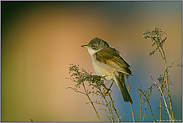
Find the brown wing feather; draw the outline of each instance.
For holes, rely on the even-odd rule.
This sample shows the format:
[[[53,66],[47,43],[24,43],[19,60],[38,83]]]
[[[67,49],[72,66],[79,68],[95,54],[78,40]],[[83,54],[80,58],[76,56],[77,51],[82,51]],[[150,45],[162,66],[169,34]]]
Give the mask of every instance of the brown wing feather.
[[[106,64],[109,66],[114,68],[117,69],[117,70],[129,75],[131,75],[131,72],[129,68],[130,67],[127,62],[126,63],[122,57],[120,57],[119,53],[116,49],[108,47],[109,48],[105,48],[101,50],[96,53],[96,58],[97,60]]]

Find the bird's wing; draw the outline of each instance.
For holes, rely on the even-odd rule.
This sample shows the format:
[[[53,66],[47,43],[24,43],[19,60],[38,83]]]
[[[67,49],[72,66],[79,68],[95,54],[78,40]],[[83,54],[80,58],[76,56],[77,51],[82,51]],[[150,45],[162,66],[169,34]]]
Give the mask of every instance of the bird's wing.
[[[117,70],[128,75],[131,75],[131,72],[129,68],[130,67],[127,62],[126,63],[122,57],[121,58],[118,51],[113,48],[107,47],[109,48],[105,48],[99,51],[94,55],[96,55],[96,59],[101,62],[104,63],[109,66],[116,69]]]

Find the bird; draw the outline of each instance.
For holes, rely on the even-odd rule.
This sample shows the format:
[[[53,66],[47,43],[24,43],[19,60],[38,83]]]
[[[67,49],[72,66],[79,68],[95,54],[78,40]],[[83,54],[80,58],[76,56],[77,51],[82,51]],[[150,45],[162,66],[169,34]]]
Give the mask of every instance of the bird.
[[[87,48],[89,53],[91,56],[94,69],[97,75],[102,77],[103,78],[108,81],[112,81],[111,87],[114,82],[114,80],[118,87],[121,92],[123,98],[125,102],[128,102],[133,103],[132,99],[126,87],[124,76],[132,76],[132,73],[130,69],[129,70],[130,65],[119,55],[119,51],[118,51],[114,48],[110,47],[108,43],[105,41],[97,37],[95,37],[86,45],[82,45],[81,47]]]

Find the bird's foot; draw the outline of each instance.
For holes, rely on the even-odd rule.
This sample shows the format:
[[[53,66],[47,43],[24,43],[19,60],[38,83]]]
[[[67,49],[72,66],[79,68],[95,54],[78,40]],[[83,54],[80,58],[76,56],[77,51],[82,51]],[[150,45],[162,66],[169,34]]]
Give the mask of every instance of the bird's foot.
[[[104,89],[104,94],[108,95],[108,93],[112,86],[114,82],[114,80],[113,80],[109,88],[105,90]]]
[[[97,76],[101,79],[103,77],[109,76],[107,75],[99,75]]]
[[[108,95],[109,93],[110,87],[109,89],[105,89],[104,92],[105,95]]]

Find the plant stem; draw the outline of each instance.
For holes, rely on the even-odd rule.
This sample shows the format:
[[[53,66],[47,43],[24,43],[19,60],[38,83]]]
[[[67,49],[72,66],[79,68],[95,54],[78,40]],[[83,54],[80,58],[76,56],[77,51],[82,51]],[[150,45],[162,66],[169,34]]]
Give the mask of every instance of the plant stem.
[[[132,103],[130,103],[131,111],[132,112],[133,122],[137,121],[135,120],[135,116],[133,110]],[[128,80],[128,76],[126,76],[127,85],[128,89],[128,93],[130,94],[129,84]]]
[[[147,107],[147,103],[146,101],[146,105],[144,110],[143,121],[144,123],[146,111]]]
[[[159,122],[161,122],[162,114],[162,98],[163,94],[162,96],[163,91],[163,87],[164,88],[162,83],[161,87],[162,93],[161,92],[160,103],[160,117]]]
[[[167,113],[168,113],[169,117],[170,120],[172,120],[172,117],[171,117],[169,110],[166,103],[166,101],[164,97],[163,91],[161,90],[160,86],[157,84],[157,82],[152,78],[152,75],[151,77],[153,81],[157,86],[159,88],[161,94],[162,94],[163,100],[165,105],[165,108],[167,110]],[[151,75],[151,74],[150,74]]]
[[[168,73],[167,62],[166,58],[165,53],[162,47],[161,48],[161,52],[162,50],[163,57],[165,64],[165,75],[166,83],[166,87],[167,91],[170,104],[170,109],[172,117],[172,121],[174,122],[174,118],[172,105],[172,101],[171,96],[169,90],[168,77]]]
[[[148,102],[149,106],[152,117],[154,121],[155,122],[156,122],[153,114],[151,106],[149,100]]]
[[[115,109],[114,105],[113,101],[114,102],[112,99],[111,95],[109,93],[109,95],[112,105],[114,111],[118,120],[118,122],[121,122],[116,109]]]
[[[145,93],[141,91],[142,95],[146,98],[146,100],[149,105],[150,110],[152,117],[154,121],[155,122],[156,122],[153,114],[151,106],[149,100],[145,94]]]
[[[142,109],[142,105],[141,94],[140,95],[140,119],[142,123],[142,112],[141,114]]]
[[[100,92],[106,104],[105,106],[107,107],[109,114],[112,120],[112,122],[114,122],[114,118],[112,113],[110,109],[108,108],[110,108],[105,96],[101,89],[98,87],[97,88]],[[106,87],[105,86],[105,88],[106,88]]]
[[[133,122],[136,122],[135,117],[133,110],[132,103],[130,102],[131,111],[132,111]]]
[[[100,123],[101,121],[99,115],[91,99],[88,94],[87,90],[86,90],[84,82],[83,83],[84,90],[86,94],[86,95],[88,98],[96,114],[99,121]]]
[[[161,122],[162,112],[161,108],[162,110],[162,95],[161,93],[160,102],[160,117],[159,121]]]

